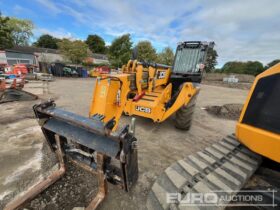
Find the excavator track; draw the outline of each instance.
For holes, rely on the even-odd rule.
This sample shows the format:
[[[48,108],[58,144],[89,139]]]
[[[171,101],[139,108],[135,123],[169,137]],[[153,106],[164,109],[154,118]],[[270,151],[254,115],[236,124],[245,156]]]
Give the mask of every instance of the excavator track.
[[[222,200],[219,199],[218,203],[208,206],[195,203],[191,205],[186,205],[186,200],[189,195],[193,193],[216,193],[217,197],[224,196],[231,196],[237,193],[254,173],[261,163],[262,157],[252,152],[238,142],[234,135],[229,135],[218,142],[205,149],[176,162],[166,169],[162,175],[155,181],[148,196],[146,205],[149,210],[160,209],[224,209],[228,201]],[[171,198],[170,195],[180,199],[173,199],[168,201],[167,197]]]

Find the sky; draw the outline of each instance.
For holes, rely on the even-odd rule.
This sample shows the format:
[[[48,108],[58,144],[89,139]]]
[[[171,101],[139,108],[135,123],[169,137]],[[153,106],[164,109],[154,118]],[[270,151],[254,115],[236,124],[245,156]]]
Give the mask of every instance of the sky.
[[[151,1],[139,0],[0,0],[0,11],[6,16],[29,19],[33,21],[35,25],[33,42],[42,34],[49,34],[59,38],[67,38],[85,40],[88,34],[99,34],[109,46],[113,39],[125,33],[130,33],[134,44],[142,40],[150,40],[159,53],[165,47],[169,46],[175,50],[178,42],[195,40],[204,41],[214,41],[216,44],[215,48],[219,54],[218,63],[219,68],[226,62],[236,60],[240,61],[257,60],[265,64],[280,57],[279,53],[280,49],[280,0],[149,0]]]

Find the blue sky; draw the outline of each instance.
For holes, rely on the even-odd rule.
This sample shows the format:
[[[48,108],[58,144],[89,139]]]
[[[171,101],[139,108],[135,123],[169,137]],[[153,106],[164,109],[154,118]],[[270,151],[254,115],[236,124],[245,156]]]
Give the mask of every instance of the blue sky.
[[[158,51],[167,46],[171,46],[175,50],[177,42],[189,40],[194,40],[215,41],[217,50],[219,55],[219,66],[223,65],[226,61],[238,60],[244,61],[249,60],[259,60],[265,64],[273,59],[280,58],[280,0],[233,0],[229,1],[223,0],[156,0],[150,1],[126,0],[34,0],[0,0],[0,9],[4,15],[30,19],[35,23],[34,36],[33,41],[42,34],[47,33],[60,38],[64,37],[85,40],[88,34],[97,34],[103,37],[108,46],[114,38],[125,33],[130,33],[135,44],[141,40],[150,40]]]

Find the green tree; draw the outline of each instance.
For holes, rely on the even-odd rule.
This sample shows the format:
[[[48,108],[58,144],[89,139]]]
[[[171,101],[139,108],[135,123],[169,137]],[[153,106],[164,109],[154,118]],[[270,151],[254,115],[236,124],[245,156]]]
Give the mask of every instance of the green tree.
[[[32,31],[34,28],[32,21],[24,19],[19,19],[12,17],[8,19],[8,24],[12,32],[13,44],[16,45],[24,46],[28,45],[29,39],[33,36],[33,32]]]
[[[246,65],[244,64],[246,63],[235,61],[232,61],[225,63],[222,68],[222,72],[227,73],[237,73],[241,74],[245,72]]]
[[[72,41],[68,39],[62,39],[58,44],[59,49],[62,54],[74,64],[79,64],[83,62],[84,60],[88,55],[88,46],[82,41],[78,40]]]
[[[207,52],[207,55],[205,63],[205,71],[208,72],[213,72],[215,69],[216,64],[217,66],[217,61],[218,55],[215,49],[211,48],[209,48]]]
[[[105,42],[103,38],[97,35],[88,35],[88,36],[85,42],[88,46],[90,50],[94,53],[100,53],[102,54],[106,52]]]
[[[280,62],[280,59],[276,59],[268,63],[265,67],[265,69],[267,69],[275,65]]]
[[[114,40],[109,48],[109,59],[113,67],[120,67],[124,64],[130,59],[132,51],[131,46],[132,48],[132,43],[131,41],[130,34],[126,34],[119,37]]]
[[[225,63],[223,67],[222,68],[222,72],[228,73],[232,73],[245,74],[256,75],[262,72],[263,72],[264,68],[262,63],[258,61],[252,61],[244,62],[232,61],[234,62],[229,62]]]
[[[174,56],[173,50],[169,47],[165,47],[167,48],[164,48],[162,52],[158,54],[157,58],[157,62],[163,64],[167,65],[171,65],[173,64]]]
[[[144,61],[151,61],[155,62],[157,58],[156,50],[155,49],[152,45],[151,42],[147,41],[141,41],[136,45],[137,53],[137,60]]]
[[[3,17],[0,11],[0,48],[1,50],[9,48],[12,48],[13,46],[12,32],[9,26],[8,25],[9,18],[7,17]]]
[[[34,46],[53,49],[58,49],[58,45],[57,43],[61,40],[59,39],[54,37],[48,34],[43,34],[45,35],[41,35],[35,43],[33,43]]]
[[[264,71],[264,67],[262,63],[258,61],[249,61],[246,63],[246,67],[244,73],[246,74],[257,75],[263,72]]]
[[[108,54],[109,52],[109,48],[111,47],[107,45],[106,47],[105,45],[105,53],[103,54]]]

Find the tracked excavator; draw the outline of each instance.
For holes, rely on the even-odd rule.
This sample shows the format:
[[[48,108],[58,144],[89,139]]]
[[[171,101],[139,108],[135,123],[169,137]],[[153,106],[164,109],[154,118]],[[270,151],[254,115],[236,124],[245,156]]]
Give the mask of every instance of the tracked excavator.
[[[166,169],[162,175],[157,178],[148,196],[147,203],[147,209],[222,209],[226,208],[237,209],[280,209],[280,184],[279,180],[280,176],[280,169],[279,169],[280,157],[280,63],[279,63],[257,76],[252,86],[236,126],[235,134],[227,136],[220,141],[196,153],[176,162]],[[264,186],[256,184],[242,194],[250,197],[250,195],[259,196],[258,202],[253,200],[249,201],[241,200],[234,204],[230,199],[222,199],[225,198],[234,198],[254,173],[260,179],[259,182],[266,184]],[[206,197],[211,195],[213,199]]]

